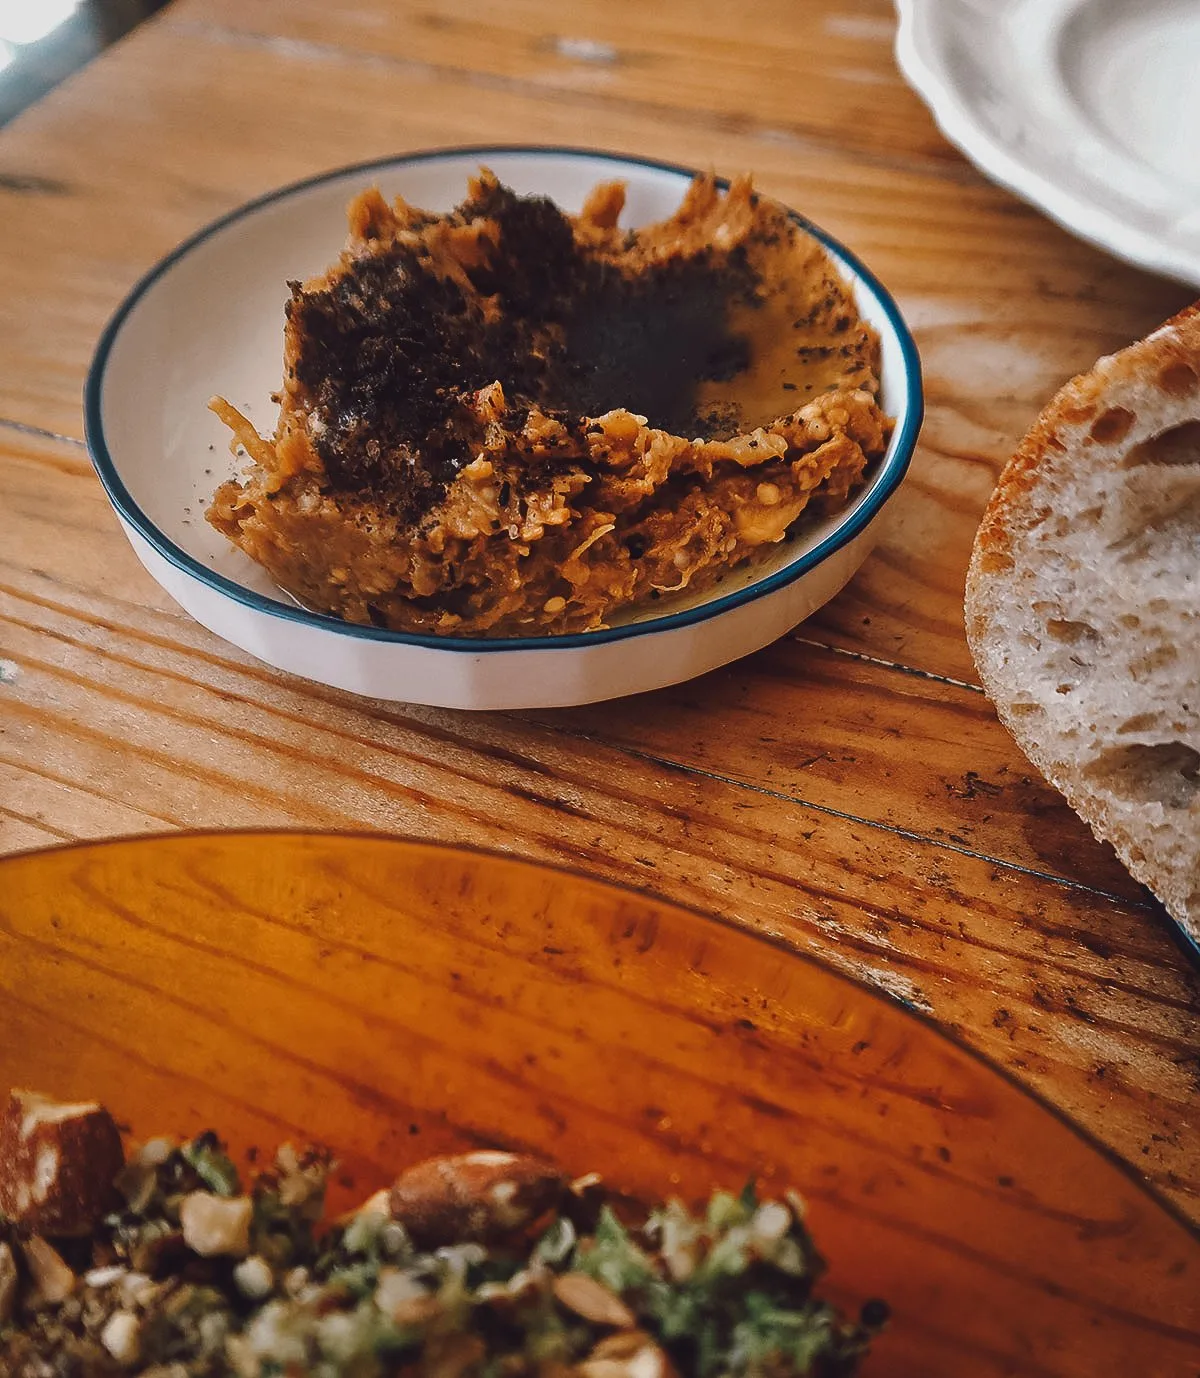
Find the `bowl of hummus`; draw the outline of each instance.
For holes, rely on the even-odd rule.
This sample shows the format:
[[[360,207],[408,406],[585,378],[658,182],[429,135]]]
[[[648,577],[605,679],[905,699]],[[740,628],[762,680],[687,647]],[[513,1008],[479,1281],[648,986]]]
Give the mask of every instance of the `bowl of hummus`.
[[[99,343],[86,390],[87,437],[95,466],[136,553],[157,581],[207,628],[275,667],[367,696],[477,709],[565,706],[650,690],[696,676],[766,645],[836,595],[870,552],[875,520],[904,478],[923,410],[916,348],[892,299],[846,248],[752,186],[672,166],[567,149],[492,148],[443,151],[339,170],[266,196],[201,231],[150,272],[119,309]]]

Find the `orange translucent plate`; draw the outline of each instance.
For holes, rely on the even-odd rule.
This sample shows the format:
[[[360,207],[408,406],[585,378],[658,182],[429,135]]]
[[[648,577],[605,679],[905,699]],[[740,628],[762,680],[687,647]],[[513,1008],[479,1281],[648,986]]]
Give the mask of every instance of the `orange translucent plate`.
[[[294,834],[221,834],[121,841],[19,856],[0,862],[0,1083],[104,1100],[135,1136],[218,1127],[237,1150],[313,1138],[332,1144],[344,1164],[338,1204],[363,1197],[417,1157],[480,1143],[531,1148],[643,1198],[740,1188],[752,1174],[771,1192],[793,1185],[810,1200],[812,1228],[831,1265],[827,1291],[845,1305],[882,1295],[895,1317],[865,1371],[879,1376],[1106,1375],[1195,1378],[1200,1371],[1200,1238],[1098,1147],[991,1067],[888,1000],[759,937],[640,894],[511,859],[383,838]]]

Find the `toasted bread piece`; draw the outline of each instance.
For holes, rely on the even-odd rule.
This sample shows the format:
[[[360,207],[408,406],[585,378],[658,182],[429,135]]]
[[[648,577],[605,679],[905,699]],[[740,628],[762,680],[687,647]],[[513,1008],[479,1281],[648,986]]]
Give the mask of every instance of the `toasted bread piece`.
[[[1101,838],[1110,842],[1133,875],[1153,891],[1194,940],[1200,943],[1200,306],[1198,302],[1145,339],[1099,362],[1060,391],[1023,441],[1001,476],[976,537],[966,590],[966,633],[985,688],[1021,748]]]

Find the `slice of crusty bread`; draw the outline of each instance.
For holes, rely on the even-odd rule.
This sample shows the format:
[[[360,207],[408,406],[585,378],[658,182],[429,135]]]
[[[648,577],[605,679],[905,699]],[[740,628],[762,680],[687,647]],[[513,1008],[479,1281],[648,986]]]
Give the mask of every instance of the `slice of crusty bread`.
[[[1019,745],[1099,837],[1109,840],[1134,876],[1154,892],[1195,941],[1200,942],[1200,308],[1199,302],[1150,335],[1067,384],[1045,410],[1000,477],[976,538],[965,594],[967,634],[984,686]]]

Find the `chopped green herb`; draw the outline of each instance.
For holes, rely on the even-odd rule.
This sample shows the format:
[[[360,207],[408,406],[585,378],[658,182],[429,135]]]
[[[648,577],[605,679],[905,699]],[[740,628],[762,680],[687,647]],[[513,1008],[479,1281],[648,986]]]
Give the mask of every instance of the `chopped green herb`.
[[[698,1214],[671,1200],[634,1229],[592,1193],[565,1194],[561,1206],[485,1245],[474,1238],[420,1251],[406,1226],[378,1203],[322,1232],[318,1228],[329,1158],[285,1149],[247,1190],[214,1135],[177,1146],[160,1142],[125,1166],[121,1185],[127,1207],[103,1219],[91,1241],[60,1242],[78,1281],[67,1298],[53,1304],[31,1292],[18,1298],[8,1325],[0,1325],[0,1372],[7,1378],[109,1378],[144,1370],[163,1378],[576,1378],[846,1378],[888,1317],[883,1303],[868,1303],[858,1324],[846,1322],[812,1292],[823,1267],[802,1220],[802,1202],[761,1200],[752,1183],[738,1196],[718,1192]],[[197,1195],[210,1231],[203,1249],[192,1233]],[[240,1213],[241,1233],[212,1236],[212,1223]],[[0,1246],[19,1251],[21,1242],[0,1220]]]

